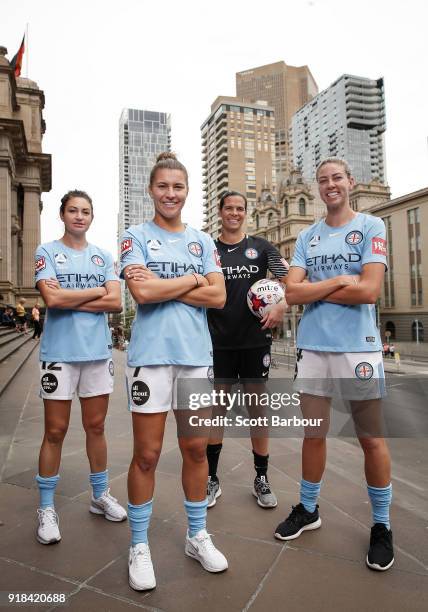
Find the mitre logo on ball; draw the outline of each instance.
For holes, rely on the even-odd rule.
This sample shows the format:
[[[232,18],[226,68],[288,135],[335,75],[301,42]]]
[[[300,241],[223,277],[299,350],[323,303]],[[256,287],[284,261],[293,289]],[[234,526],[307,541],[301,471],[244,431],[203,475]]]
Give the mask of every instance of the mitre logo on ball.
[[[271,279],[262,279],[255,282],[248,291],[247,296],[247,301],[249,309],[257,318],[262,319],[272,306],[281,302],[285,299],[285,292],[283,287],[277,280]]]

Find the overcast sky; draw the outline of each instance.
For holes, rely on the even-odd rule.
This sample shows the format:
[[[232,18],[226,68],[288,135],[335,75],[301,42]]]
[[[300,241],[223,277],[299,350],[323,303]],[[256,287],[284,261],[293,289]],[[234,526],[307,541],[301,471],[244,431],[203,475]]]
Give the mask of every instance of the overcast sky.
[[[199,228],[202,220],[201,155],[200,126],[209,113],[211,104],[218,95],[235,95],[235,72],[282,60],[291,65],[308,65],[321,91],[344,73],[373,78],[384,76],[387,120],[386,143],[387,177],[394,197],[428,186],[427,33],[428,11],[424,0],[397,2],[382,0],[360,0],[354,3],[341,0],[215,1],[188,2],[132,0],[114,4],[93,0],[67,2],[31,0],[1,0],[0,44],[7,47],[10,60],[19,47],[27,22],[29,26],[29,76],[44,90],[46,99],[44,114],[47,126],[43,147],[44,152],[53,154],[53,191],[43,194],[42,241],[58,238],[62,227],[58,217],[59,198],[70,188],[82,188],[90,193],[94,201],[95,217],[89,236],[89,240],[115,253],[118,204],[118,120],[124,106],[172,113],[172,147],[190,171],[190,193],[183,215],[186,221]]]

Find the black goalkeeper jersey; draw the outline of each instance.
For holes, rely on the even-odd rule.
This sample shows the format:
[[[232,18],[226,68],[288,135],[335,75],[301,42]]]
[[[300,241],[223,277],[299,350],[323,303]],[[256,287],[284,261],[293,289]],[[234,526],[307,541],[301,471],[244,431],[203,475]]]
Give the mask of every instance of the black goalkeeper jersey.
[[[262,330],[260,321],[251,313],[247,304],[247,293],[252,284],[260,279],[266,278],[268,269],[277,278],[283,278],[287,273],[285,262],[278,250],[263,238],[247,236],[237,244],[226,244],[217,239],[215,243],[218,250],[225,279],[227,296],[226,303],[223,309],[208,309],[208,322],[214,349],[241,349],[257,347],[271,344],[272,338],[271,329]]]

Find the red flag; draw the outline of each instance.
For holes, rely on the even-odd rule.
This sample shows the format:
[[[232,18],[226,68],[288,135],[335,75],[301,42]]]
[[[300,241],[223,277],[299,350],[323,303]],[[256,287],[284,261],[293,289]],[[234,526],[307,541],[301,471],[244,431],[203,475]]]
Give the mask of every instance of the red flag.
[[[11,61],[11,65],[14,69],[15,77],[16,77],[20,76],[21,72],[23,55],[25,50],[25,34],[22,40],[22,41],[22,42],[18,51],[15,55]]]

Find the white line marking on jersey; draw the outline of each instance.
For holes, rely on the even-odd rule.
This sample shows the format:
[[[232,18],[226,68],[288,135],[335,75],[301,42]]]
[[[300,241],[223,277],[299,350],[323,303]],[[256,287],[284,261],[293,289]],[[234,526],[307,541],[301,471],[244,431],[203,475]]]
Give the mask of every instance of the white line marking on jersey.
[[[180,239],[168,239],[168,242],[172,243],[182,240]]]
[[[329,237],[333,237],[338,235],[341,233],[339,232],[334,232],[336,233],[331,233],[330,232]]]

